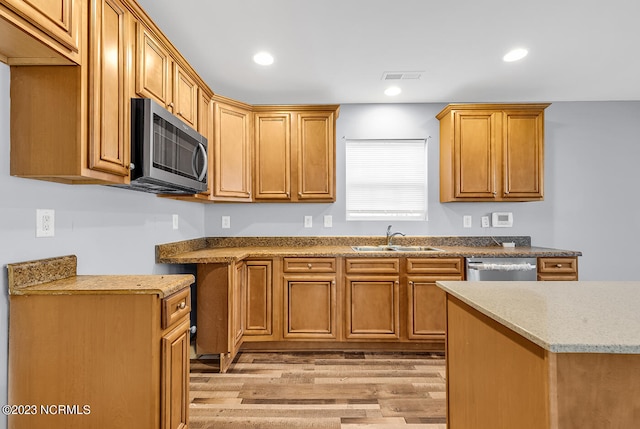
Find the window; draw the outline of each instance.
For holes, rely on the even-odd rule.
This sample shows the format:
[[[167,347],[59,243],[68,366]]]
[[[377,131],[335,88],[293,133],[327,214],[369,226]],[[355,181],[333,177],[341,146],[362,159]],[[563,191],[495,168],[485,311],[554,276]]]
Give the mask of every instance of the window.
[[[426,140],[346,140],[346,220],[427,220],[427,178],[426,169],[427,161]]]

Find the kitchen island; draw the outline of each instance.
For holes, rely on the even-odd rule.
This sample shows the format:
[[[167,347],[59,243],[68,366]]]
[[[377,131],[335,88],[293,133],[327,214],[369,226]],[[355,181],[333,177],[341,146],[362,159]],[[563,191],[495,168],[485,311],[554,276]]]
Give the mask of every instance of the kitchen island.
[[[640,423],[640,282],[456,282],[443,281],[436,284],[447,293],[446,353],[447,357],[447,420],[449,429],[512,429],[633,428]]]

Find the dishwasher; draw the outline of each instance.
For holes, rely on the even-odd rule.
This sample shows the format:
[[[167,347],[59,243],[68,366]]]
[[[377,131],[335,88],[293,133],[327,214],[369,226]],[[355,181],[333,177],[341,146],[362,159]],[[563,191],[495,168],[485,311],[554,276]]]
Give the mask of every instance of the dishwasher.
[[[536,258],[513,258],[471,257],[466,259],[466,269],[467,281],[537,281],[537,262]]]

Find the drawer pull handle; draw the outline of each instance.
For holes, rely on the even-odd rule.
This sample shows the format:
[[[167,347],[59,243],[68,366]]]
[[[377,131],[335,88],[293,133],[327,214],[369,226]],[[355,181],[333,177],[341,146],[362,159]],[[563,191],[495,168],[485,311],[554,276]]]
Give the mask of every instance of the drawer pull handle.
[[[186,302],[183,301],[179,304],[178,309],[180,309],[181,310],[186,308]]]

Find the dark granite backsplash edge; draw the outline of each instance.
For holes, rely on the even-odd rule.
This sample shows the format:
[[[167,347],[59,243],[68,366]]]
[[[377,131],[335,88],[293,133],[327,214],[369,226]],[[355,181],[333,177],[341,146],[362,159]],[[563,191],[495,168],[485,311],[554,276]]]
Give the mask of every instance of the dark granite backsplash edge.
[[[14,290],[62,279],[75,276],[77,272],[77,257],[74,255],[65,255],[67,256],[56,257],[10,264],[7,264],[8,278],[8,288],[10,293]]]
[[[156,261],[179,254],[209,248],[256,247],[284,247],[307,246],[344,246],[367,245],[380,245],[385,244],[386,238],[382,236],[297,236],[277,237],[272,236],[268,237],[209,237],[155,245]],[[409,245],[442,246],[497,247],[504,242],[514,242],[516,247],[531,247],[531,236],[500,236],[496,237],[488,236],[397,236],[392,239],[394,244]]]

